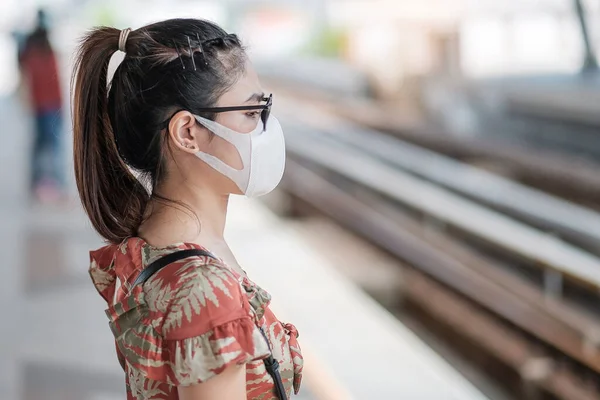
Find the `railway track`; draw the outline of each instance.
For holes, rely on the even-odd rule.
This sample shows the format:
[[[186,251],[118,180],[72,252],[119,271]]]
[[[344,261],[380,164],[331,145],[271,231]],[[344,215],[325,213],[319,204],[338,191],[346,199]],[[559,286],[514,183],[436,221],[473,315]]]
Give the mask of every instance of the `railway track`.
[[[478,137],[461,137],[430,127],[398,110],[383,108],[375,102],[353,96],[344,97],[338,93],[328,93],[310,86],[300,86],[288,81],[273,79],[267,82],[280,94],[288,95],[310,103],[322,110],[357,124],[392,136],[406,142],[468,164],[488,168],[513,180],[544,191],[592,209],[600,209],[600,175],[596,174],[600,167],[598,163],[569,155],[536,147],[525,148],[495,140],[485,135]]]
[[[412,173],[407,173],[369,146],[354,144],[327,133],[339,129],[334,120],[315,117],[305,104],[286,105],[293,113],[284,113],[290,158],[283,187],[302,204],[328,216],[410,265],[405,274],[407,282],[401,296],[402,306],[435,332],[441,332],[445,340],[494,378],[499,380],[517,398],[546,399],[600,399],[600,315],[593,309],[600,286],[600,260],[594,255],[544,232],[536,226],[505,215],[485,202],[463,196]],[[585,300],[569,293],[587,293]]]

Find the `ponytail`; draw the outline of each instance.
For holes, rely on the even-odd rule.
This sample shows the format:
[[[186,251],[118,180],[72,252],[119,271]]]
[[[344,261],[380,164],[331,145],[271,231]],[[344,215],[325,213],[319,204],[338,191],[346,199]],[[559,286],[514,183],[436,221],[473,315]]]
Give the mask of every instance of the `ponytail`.
[[[119,243],[128,237],[136,235],[143,218],[150,195],[129,169],[119,154],[113,129],[108,112],[108,88],[107,75],[109,62],[112,56],[118,49],[120,31],[114,28],[102,27],[94,30],[84,37],[77,53],[72,81],[74,145],[74,168],[77,186],[83,207],[96,231],[109,242]]]

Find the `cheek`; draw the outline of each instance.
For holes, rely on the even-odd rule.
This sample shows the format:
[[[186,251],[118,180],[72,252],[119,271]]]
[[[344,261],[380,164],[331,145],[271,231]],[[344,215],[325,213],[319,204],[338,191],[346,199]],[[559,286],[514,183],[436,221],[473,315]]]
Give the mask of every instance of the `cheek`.
[[[253,131],[255,129],[260,118],[257,119],[244,116],[243,120],[244,121],[239,124],[238,123],[238,128],[236,130],[237,132],[244,133],[249,133]]]

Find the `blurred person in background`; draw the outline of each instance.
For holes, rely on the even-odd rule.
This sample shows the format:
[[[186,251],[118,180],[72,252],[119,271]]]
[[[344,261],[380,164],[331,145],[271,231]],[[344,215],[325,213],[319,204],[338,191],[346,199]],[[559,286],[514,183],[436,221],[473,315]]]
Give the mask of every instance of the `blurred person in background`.
[[[49,40],[46,12],[39,10],[35,29],[25,39],[19,55],[19,63],[28,93],[32,111],[35,118],[35,131],[31,156],[31,175],[30,186],[31,192],[36,199],[43,202],[59,200],[62,196],[65,182],[62,164],[62,99],[60,87],[57,59]]]
[[[90,275],[95,286],[108,305],[107,313],[116,344],[117,356],[125,372],[127,399],[198,400],[285,399],[300,388],[302,358],[294,325],[281,323],[269,308],[270,294],[250,280],[237,261],[223,238],[229,195],[258,196],[272,191],[282,178],[285,162],[285,147],[281,125],[270,113],[272,97],[264,94],[257,76],[238,37],[207,21],[190,18],[161,21],[135,30],[103,27],[91,31],[83,40],[76,59],[73,82],[74,154],[76,182],[82,203],[95,229],[109,244],[91,253]],[[126,54],[111,79],[107,75],[109,61],[118,49]]]

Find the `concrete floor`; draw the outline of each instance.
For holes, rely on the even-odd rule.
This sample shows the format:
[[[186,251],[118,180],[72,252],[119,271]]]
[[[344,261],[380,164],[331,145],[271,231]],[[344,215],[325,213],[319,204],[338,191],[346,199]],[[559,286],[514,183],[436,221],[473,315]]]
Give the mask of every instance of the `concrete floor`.
[[[74,196],[68,203],[60,206],[38,207],[29,201],[27,193],[30,124],[27,114],[14,99],[0,99],[0,119],[2,123],[0,157],[0,240],[4,262],[1,263],[0,300],[4,307],[5,318],[0,327],[0,398],[8,400],[67,399],[124,399],[124,377],[114,356],[114,346],[103,314],[104,304],[91,285],[87,272],[89,249],[100,246],[102,242],[91,229]],[[65,163],[70,155],[66,144]]]

